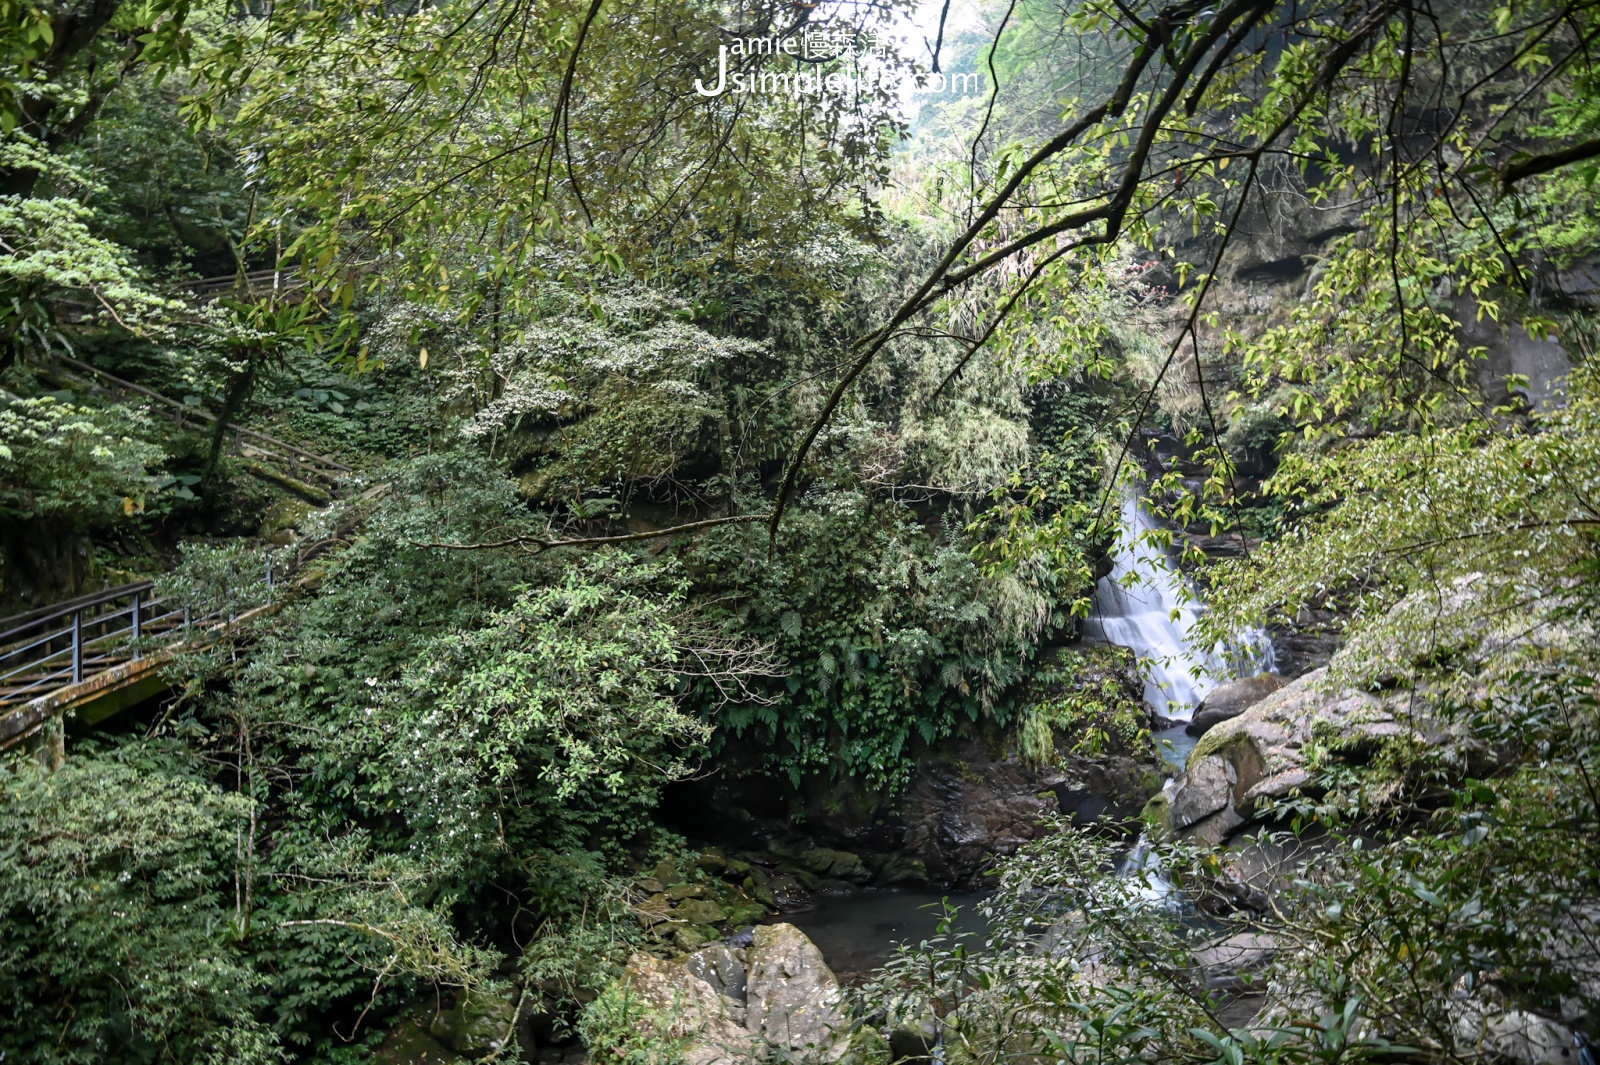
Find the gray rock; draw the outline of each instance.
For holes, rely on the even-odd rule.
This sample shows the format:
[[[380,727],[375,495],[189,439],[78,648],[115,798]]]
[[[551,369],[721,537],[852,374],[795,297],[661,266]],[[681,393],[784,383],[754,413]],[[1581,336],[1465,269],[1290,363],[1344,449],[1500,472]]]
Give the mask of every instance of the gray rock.
[[[754,1060],[757,1043],[746,1029],[733,1020],[724,1001],[708,983],[691,973],[687,967],[662,961],[649,955],[637,954],[630,958],[623,978],[642,1002],[666,1022],[672,1037],[685,1040],[682,1051],[686,1065],[746,1065]]]
[[[428,1030],[437,1039],[458,1053],[471,1057],[481,1057],[499,1049],[510,1032],[513,1041],[517,1037],[510,1031],[516,1003],[501,998],[479,995],[464,995],[454,1007],[436,1014]]]
[[[850,1048],[852,1028],[842,1004],[840,985],[816,946],[794,926],[785,924],[757,927],[748,956],[747,1025],[749,1032],[780,1053],[837,1063]]]
[[[1214,726],[1238,716],[1254,704],[1286,685],[1286,680],[1276,674],[1267,673],[1256,676],[1227,682],[1214,689],[1199,703],[1191,720],[1185,730],[1189,735],[1202,736]]]
[[[813,908],[814,902],[811,896],[794,876],[783,873],[770,875],[765,886],[776,908],[784,913],[802,912]]]
[[[1248,824],[1248,819],[1237,812],[1233,806],[1225,805],[1220,809],[1188,827],[1185,832],[1187,836],[1213,846],[1220,844],[1239,829]]]
[[[760,821],[760,846],[811,876],[861,882],[866,871],[876,884],[931,883],[943,886],[972,885],[986,877],[995,856],[1009,854],[1051,830],[1044,822],[1063,813],[1078,821],[1133,818],[1162,777],[1150,746],[1115,739],[1113,747],[1092,758],[1075,749],[1081,737],[1068,727],[1054,730],[1056,753],[1039,764],[1022,757],[1014,731],[995,726],[943,740],[919,755],[916,773],[905,789],[892,796],[853,778],[814,774],[796,790],[773,781],[763,768],[767,752],[755,745],[730,740],[719,773],[692,787],[706,811],[770,810]],[[1043,670],[1070,653],[1074,689],[1096,692],[1143,717],[1142,685],[1131,650],[1109,646],[1049,651],[1035,665]],[[775,876],[751,889],[771,908],[794,912],[807,905],[816,886],[802,881],[788,894]],[[804,823],[808,837],[794,840],[791,825]]]
[[[1212,728],[1221,723],[1239,715],[1243,708],[1231,710],[1217,709],[1197,709],[1190,721],[1185,724],[1184,729],[1187,734],[1196,737],[1202,736]]]
[[[1263,933],[1239,932],[1191,951],[1202,984],[1212,989],[1238,991],[1251,986],[1251,977],[1261,971],[1276,956],[1278,947],[1273,937]]]
[[[1278,773],[1257,782],[1243,792],[1241,806],[1252,809],[1256,802],[1263,799],[1280,799],[1289,796],[1295,789],[1303,787],[1311,781],[1312,775],[1307,769],[1295,768]]]
[[[891,1052],[895,1060],[924,1060],[929,1058],[938,1040],[938,1024],[931,1012],[924,1012],[919,1015],[896,1018],[890,1027],[888,1041]]]
[[[1231,804],[1235,782],[1231,764],[1223,759],[1214,757],[1198,760],[1191,759],[1189,768],[1183,780],[1176,789],[1171,800],[1171,826],[1176,829],[1184,829]]]
[[[1148,811],[1152,817],[1161,812],[1173,831],[1217,842],[1254,815],[1258,800],[1281,798],[1312,781],[1304,765],[1304,747],[1319,728],[1335,733],[1348,745],[1373,750],[1408,733],[1383,699],[1365,691],[1324,691],[1325,668],[1308,674],[1270,694],[1236,716],[1210,729],[1191,752],[1185,775],[1176,786],[1165,811]],[[1205,822],[1204,833],[1195,828]]]
[[[744,966],[729,947],[721,944],[714,944],[696,952],[684,960],[685,968],[693,975],[704,981],[717,993],[743,1002],[746,998],[747,976]]]
[[[1577,1060],[1573,1031],[1558,1022],[1526,1011],[1514,1009],[1489,1011],[1481,1011],[1473,1002],[1458,1015],[1454,1034],[1464,1046],[1488,1051],[1491,1056],[1520,1065],[1570,1065]]]

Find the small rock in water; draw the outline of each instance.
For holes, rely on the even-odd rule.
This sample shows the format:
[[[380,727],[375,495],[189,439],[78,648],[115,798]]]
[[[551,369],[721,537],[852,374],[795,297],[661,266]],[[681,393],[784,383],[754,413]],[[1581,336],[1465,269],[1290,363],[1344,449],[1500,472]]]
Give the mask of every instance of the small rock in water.
[[[1273,937],[1265,933],[1239,932],[1193,951],[1193,958],[1206,986],[1218,990],[1245,990],[1251,985],[1251,975],[1264,968],[1276,955],[1278,947]]]
[[[784,913],[804,912],[813,908],[814,904],[812,897],[801,885],[797,879],[789,875],[780,873],[771,875],[766,886],[777,908]]]

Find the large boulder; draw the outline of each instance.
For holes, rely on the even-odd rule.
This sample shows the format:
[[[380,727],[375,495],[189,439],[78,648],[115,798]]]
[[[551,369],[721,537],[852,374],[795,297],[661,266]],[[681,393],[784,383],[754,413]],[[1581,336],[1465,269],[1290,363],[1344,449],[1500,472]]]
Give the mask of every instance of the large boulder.
[[[1284,677],[1271,673],[1264,673],[1256,676],[1226,682],[1209,692],[1199,704],[1185,730],[1190,736],[1202,736],[1216,725],[1240,715],[1247,709],[1288,684]]]
[[[781,924],[755,927],[750,946],[739,951],[721,943],[706,947],[675,963],[639,953],[630,958],[623,978],[627,995],[646,1009],[637,1024],[642,1037],[665,1037],[677,1044],[687,1065],[748,1065],[766,1061],[826,1063],[830,1065],[867,1065],[888,1060],[888,1047],[881,1037],[853,1022],[844,1008],[842,989],[816,946],[793,925]]]
[[[683,1041],[683,1058],[688,1065],[746,1065],[756,1059],[760,1044],[747,1029],[732,1018],[727,1005],[717,991],[683,965],[667,962],[648,955],[636,954],[629,959],[624,977],[636,998],[655,1015],[653,1022],[665,1025],[664,1035]]]
[[[748,949],[747,1024],[750,1033],[775,1051],[787,1056],[838,1063],[850,1050],[852,1026],[843,1007],[841,987],[816,946],[795,927],[786,923],[755,928],[752,946]]]
[[[1477,1052],[1485,1057],[1514,1065],[1572,1065],[1578,1061],[1573,1030],[1552,1019],[1518,1009],[1509,1009],[1484,1003],[1474,997],[1455,1001],[1454,1035],[1460,1049]]]
[[[491,995],[463,993],[453,1007],[435,1014],[429,1027],[430,1035],[463,1056],[479,1057],[501,1050],[502,1044],[509,1038],[515,1042],[518,1036],[513,1027],[517,1012],[515,1002]]]
[[[684,960],[684,966],[691,974],[705,982],[721,996],[744,1002],[747,996],[747,975],[745,965],[728,945],[718,943],[701,949]]]
[[[1255,978],[1276,955],[1278,946],[1270,934],[1246,931],[1232,934],[1205,944],[1192,951],[1193,960],[1200,982],[1209,989],[1240,992],[1255,984]]]
[[[1146,806],[1146,817],[1165,831],[1217,843],[1250,821],[1260,801],[1283,798],[1310,782],[1304,755],[1305,746],[1319,730],[1335,736],[1347,747],[1373,749],[1410,731],[1399,722],[1388,700],[1376,694],[1352,689],[1326,690],[1326,668],[1311,672],[1263,698],[1238,715],[1209,729],[1191,753],[1184,773],[1161,801]]]

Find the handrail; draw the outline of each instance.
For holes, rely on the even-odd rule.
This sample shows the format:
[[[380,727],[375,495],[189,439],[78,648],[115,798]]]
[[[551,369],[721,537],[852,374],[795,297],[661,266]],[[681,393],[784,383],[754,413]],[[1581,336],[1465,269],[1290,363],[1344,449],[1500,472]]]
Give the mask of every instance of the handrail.
[[[243,288],[247,291],[255,291],[260,283],[271,280],[278,291],[298,290],[305,287],[305,282],[295,271],[272,268],[266,268],[247,272],[242,277],[244,284],[240,285],[241,277],[239,273],[220,275],[179,283],[173,290],[186,290],[198,296],[235,289]]]
[[[185,606],[173,606],[168,598],[145,594],[153,590],[152,582],[141,582],[74,600],[12,629],[6,636],[32,631],[39,633],[36,639],[0,648],[0,706],[0,717],[5,709],[29,702],[44,692],[68,684],[81,684],[89,674],[101,672],[122,661],[142,659],[147,641],[165,643],[180,640],[196,625],[223,617],[220,610],[196,619]],[[115,609],[89,612],[111,604],[122,604]],[[67,624],[46,628],[63,618],[71,618]],[[270,588],[272,573],[269,563],[265,580]]]
[[[153,587],[153,581],[146,580],[100,590],[54,604],[39,607],[27,612],[0,619],[0,649],[12,638],[50,620],[84,609],[130,595],[136,591],[148,590]]]
[[[106,371],[64,355],[56,354],[51,356],[53,360],[111,382],[117,388],[137,393],[178,411],[181,416],[186,415],[210,422],[217,422],[217,416],[201,408],[182,403],[151,389],[118,377]],[[227,428],[238,438],[248,437],[282,449],[296,456],[344,473],[353,472],[353,468],[332,458],[314,453],[288,442],[254,430],[231,424]]]

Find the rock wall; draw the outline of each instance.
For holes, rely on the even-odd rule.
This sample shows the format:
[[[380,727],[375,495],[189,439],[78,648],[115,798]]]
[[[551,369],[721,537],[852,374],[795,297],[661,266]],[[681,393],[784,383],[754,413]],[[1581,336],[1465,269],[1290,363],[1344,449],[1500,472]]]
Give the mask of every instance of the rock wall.
[[[900,794],[889,795],[849,778],[812,778],[798,788],[756,770],[760,752],[731,746],[716,772],[675,790],[666,803],[666,820],[696,843],[711,843],[749,859],[764,851],[822,880],[963,887],[978,884],[994,856],[1008,854],[1038,835],[1044,818],[1059,813],[1079,822],[1136,818],[1150,792],[1160,784],[1157,759],[1148,744],[1118,747],[1092,757],[1073,749],[1081,736],[1070,728],[1054,729],[1055,756],[1036,763],[1022,754],[1016,729],[990,726],[924,749],[911,784]],[[1130,655],[1123,648],[1098,648],[1084,658],[1093,664],[1075,673],[1075,684],[1098,693],[1110,689],[1143,717],[1142,690]]]

